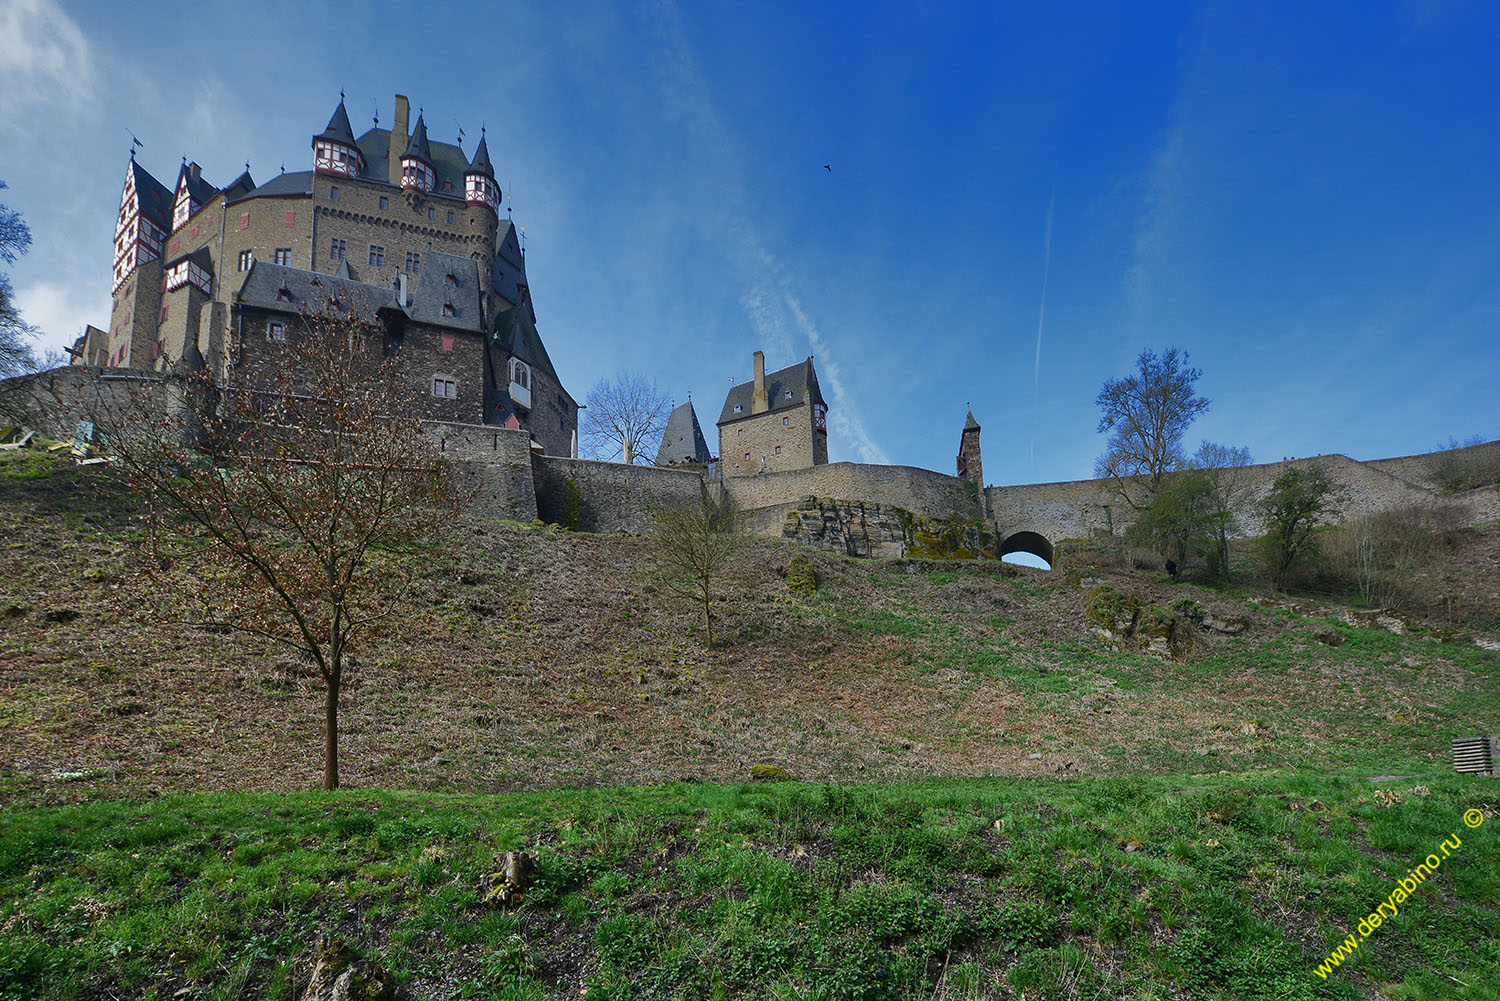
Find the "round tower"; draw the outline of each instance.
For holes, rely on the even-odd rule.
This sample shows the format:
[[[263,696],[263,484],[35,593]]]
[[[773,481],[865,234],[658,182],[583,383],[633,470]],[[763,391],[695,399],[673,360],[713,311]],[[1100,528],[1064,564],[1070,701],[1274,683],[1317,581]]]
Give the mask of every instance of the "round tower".
[[[364,165],[362,156],[354,138],[341,92],[340,100],[325,130],[311,139],[315,157],[314,169],[316,173],[342,177],[358,177],[363,171]]]
[[[427,133],[422,115],[419,109],[419,116],[407,147],[401,158],[401,186],[403,190],[429,194],[435,186],[435,172],[431,159]]]
[[[482,206],[488,208],[497,220],[500,203],[500,192],[489,157],[484,129],[482,129],[480,141],[476,149],[473,159],[465,173],[465,193],[466,203],[471,206]]]

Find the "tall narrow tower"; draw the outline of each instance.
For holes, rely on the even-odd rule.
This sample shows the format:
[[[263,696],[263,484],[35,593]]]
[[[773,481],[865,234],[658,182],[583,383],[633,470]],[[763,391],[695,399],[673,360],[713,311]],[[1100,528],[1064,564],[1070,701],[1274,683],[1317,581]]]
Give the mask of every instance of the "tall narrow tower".
[[[980,447],[980,427],[970,409],[967,415],[967,420],[962,432],[960,449],[957,458],[957,476],[974,483],[982,493],[984,486]]]

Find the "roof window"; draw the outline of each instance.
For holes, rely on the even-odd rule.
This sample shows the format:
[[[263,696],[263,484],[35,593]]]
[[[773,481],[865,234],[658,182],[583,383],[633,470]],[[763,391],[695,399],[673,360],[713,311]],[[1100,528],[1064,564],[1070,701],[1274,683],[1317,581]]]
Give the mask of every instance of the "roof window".
[[[287,287],[283,286],[278,290],[277,300],[281,302],[292,302],[292,296],[290,291]]]

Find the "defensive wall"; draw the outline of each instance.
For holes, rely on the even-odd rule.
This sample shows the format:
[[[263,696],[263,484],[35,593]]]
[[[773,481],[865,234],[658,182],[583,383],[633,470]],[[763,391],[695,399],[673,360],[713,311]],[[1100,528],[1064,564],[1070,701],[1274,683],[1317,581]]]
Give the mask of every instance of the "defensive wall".
[[[1001,553],[1023,550],[1052,560],[1052,544],[1061,539],[1125,530],[1135,512],[1109,493],[1103,480],[1083,480],[987,487],[982,491],[958,477],[916,467],[839,462],[788,471],[715,479],[699,471],[538,455],[524,430],[430,421],[423,428],[441,455],[454,463],[473,510],[490,517],[563,522],[563,496],[569,478],[579,486],[579,529],[600,532],[644,532],[653,510],[698,502],[709,491],[724,490],[745,515],[750,530],[762,535],[791,538],[854,555],[904,555],[911,543],[913,519],[945,520],[980,526],[997,540]],[[1500,484],[1443,497],[1436,491],[1429,471],[1434,453],[1364,461],[1336,454],[1242,467],[1248,501],[1255,502],[1287,468],[1321,466],[1342,490],[1336,520],[1413,504],[1443,502],[1466,507],[1470,524],[1500,519]],[[69,438],[80,419],[105,424],[111,415],[136,405],[141,396],[165,407],[172,387],[159,373],[76,366],[4,382],[0,423],[23,423],[48,437]],[[1457,451],[1500,448],[1490,442]]]

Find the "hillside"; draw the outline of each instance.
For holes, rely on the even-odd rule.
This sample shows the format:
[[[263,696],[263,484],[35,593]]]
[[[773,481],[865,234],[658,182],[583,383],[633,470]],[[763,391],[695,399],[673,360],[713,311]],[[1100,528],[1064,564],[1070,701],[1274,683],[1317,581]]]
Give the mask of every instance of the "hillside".
[[[0,998],[299,998],[328,933],[387,967],[410,998],[1224,999],[1500,997],[1500,879],[1493,865],[1500,799],[1493,781],[1452,774],[1449,738],[1493,732],[1500,713],[1500,654],[1489,603],[1500,590],[1500,531],[1470,530],[1422,575],[1448,618],[1378,621],[1342,606],[1171,582],[1157,573],[1089,564],[1048,572],[996,564],[850,560],[768,540],[750,547],[715,650],[704,650],[694,615],[654,584],[645,540],[476,521],[454,524],[450,549],[430,560],[404,619],[364,650],[342,711],[345,791],[320,794],[321,695],[304,664],[237,635],[153,622],[129,596],[136,513],[109,473],[11,453],[0,460]],[[1103,595],[1128,596],[1163,614],[1188,607],[1203,623],[1180,661],[1114,649],[1092,631]],[[1411,868],[1450,835],[1463,840],[1454,857],[1342,966],[1314,971]],[[526,850],[536,861],[535,884],[510,908],[485,902],[499,851]],[[817,594],[794,594],[784,574],[797,554],[813,556]],[[800,781],[750,785],[753,765],[776,765]],[[1480,830],[1462,826],[1466,809],[1486,818]]]
[[[1185,662],[1112,651],[1088,630],[1087,592],[1060,573],[998,565],[853,560],[813,552],[820,588],[811,599],[793,596],[782,575],[797,546],[767,541],[753,546],[725,614],[724,645],[705,651],[691,609],[668,600],[652,582],[645,540],[477,522],[456,526],[451,551],[433,561],[403,620],[361,652],[342,712],[347,785],[480,792],[676,781],[743,781],[754,764],[775,764],[808,781],[881,782],[940,776],[1117,774],[1289,768],[1387,774],[1442,765],[1451,736],[1491,731],[1500,706],[1500,654],[1474,645],[1461,629],[1456,643],[1344,624],[1341,609],[1170,583],[1156,573],[1098,569],[1104,584],[1163,610],[1186,598],[1217,619],[1245,618],[1243,636],[1199,630]],[[46,800],[184,790],[270,791],[308,788],[320,769],[320,691],[308,669],[282,650],[240,636],[156,623],[120,595],[132,545],[130,503],[105,472],[32,464],[36,478],[3,478],[0,604],[5,625],[0,657],[0,767],[11,796]],[[1499,532],[1470,532],[1452,565],[1473,594],[1500,594]],[[48,776],[82,772],[90,779],[58,783]]]

